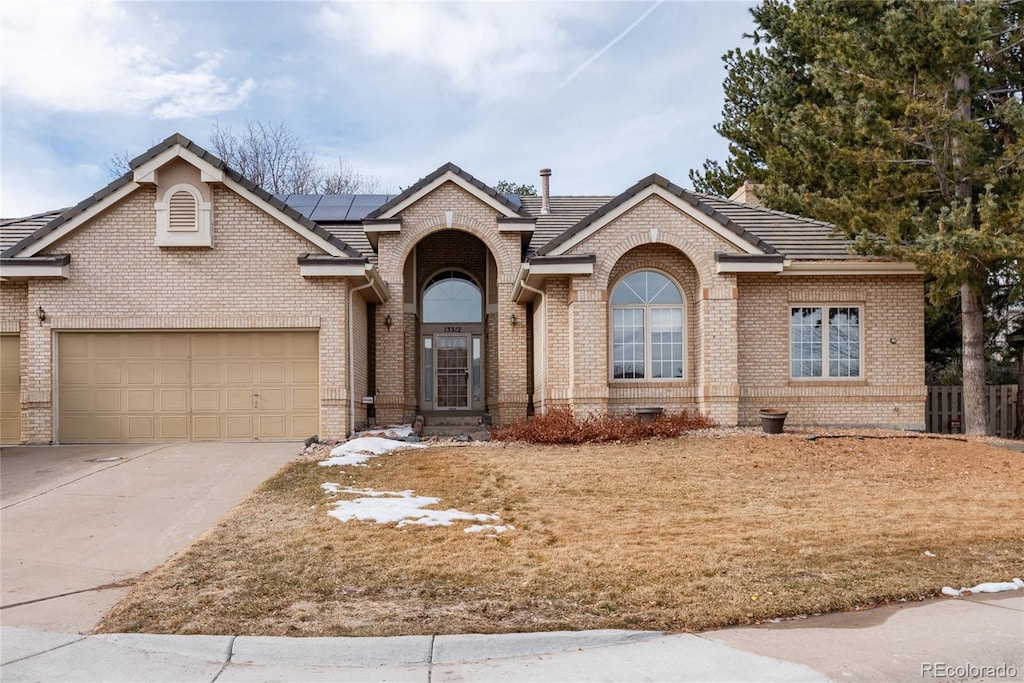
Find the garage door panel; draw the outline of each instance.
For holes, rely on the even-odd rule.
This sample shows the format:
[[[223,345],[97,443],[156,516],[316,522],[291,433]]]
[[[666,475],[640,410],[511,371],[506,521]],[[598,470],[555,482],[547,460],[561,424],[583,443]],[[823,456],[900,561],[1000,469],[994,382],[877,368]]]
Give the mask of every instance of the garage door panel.
[[[291,409],[294,411],[305,411],[313,413],[317,410],[318,405],[317,399],[318,391],[314,388],[306,388],[302,389],[291,389]]]
[[[144,389],[129,389],[127,392],[127,410],[130,412],[150,412],[154,411],[156,404],[155,396],[157,391],[154,387]]]
[[[298,383],[313,384],[317,383],[318,367],[318,362],[304,362],[296,361],[292,363],[292,381]]]
[[[88,421],[86,428],[94,437],[93,441],[114,442],[124,440],[125,438],[124,419],[120,416],[92,416]]]
[[[136,385],[140,384],[151,385],[155,383],[157,377],[156,366],[156,361],[150,361],[146,362],[130,362],[128,365],[128,384],[132,384]]]
[[[123,404],[122,401],[122,389],[96,389],[92,395],[92,404],[97,412],[121,412]]]
[[[171,389],[159,388],[159,394],[160,398],[159,409],[162,412],[185,412],[187,409],[187,391],[184,389]]]
[[[218,440],[225,438],[221,429],[221,420],[220,416],[214,415],[193,415],[192,424],[192,438],[196,440]]]
[[[158,355],[157,346],[158,335],[150,334],[136,333],[122,337],[125,355],[131,357],[155,358]]]
[[[192,365],[192,380],[194,384],[209,384],[218,385],[222,383],[222,365],[217,361],[211,362],[205,361],[203,362],[194,362]]]
[[[285,356],[288,350],[289,340],[288,335],[260,335],[258,345],[258,355],[264,357]]]
[[[94,373],[93,382],[97,384],[118,385],[122,384],[122,366],[120,363],[102,362],[98,362],[93,365]]]
[[[188,419],[185,414],[172,416],[164,415],[159,416],[160,436],[161,440],[188,440]]]
[[[98,358],[111,357],[121,358],[123,354],[122,343],[123,335],[118,334],[114,335],[96,335],[92,337],[93,356]]]
[[[285,415],[261,415],[259,417],[259,429],[260,437],[266,439],[285,439],[288,435],[288,431],[286,427],[288,421]]]
[[[287,364],[283,361],[261,361],[258,366],[259,370],[258,381],[261,384],[281,384],[285,383],[287,374],[286,372]]]
[[[89,365],[85,363],[76,363],[69,362],[61,364],[59,375],[59,381],[61,386],[87,385],[90,384],[89,369]]]
[[[221,409],[221,390],[216,388],[210,389],[194,389],[192,392],[192,409],[197,412],[219,412]]]
[[[0,443],[7,444],[16,444],[20,442],[20,344],[19,337],[15,335],[0,336]]]
[[[127,419],[128,433],[129,440],[151,440],[156,438],[156,417],[151,415],[149,416],[141,416],[129,415]]]
[[[225,390],[227,405],[228,412],[251,412],[254,408],[255,397],[253,395],[254,392],[249,388],[244,389],[229,389]]]
[[[59,393],[59,402],[62,411],[88,411],[91,405],[90,398],[90,392],[87,390],[70,389],[64,388]]]
[[[260,410],[273,411],[285,411],[287,408],[286,398],[287,394],[287,390],[283,388],[275,388],[261,387],[258,399],[258,407]]]
[[[297,414],[292,414],[292,426],[291,433],[295,435],[313,435],[318,433],[318,416],[314,413],[305,415]]]
[[[160,363],[160,369],[159,382],[160,386],[175,385],[185,386],[188,382],[188,366],[186,362],[180,361],[169,362],[165,361]]]
[[[319,342],[316,332],[250,332],[58,333],[59,391],[58,438],[62,441],[107,441],[300,439],[316,433],[319,419],[318,390]]]
[[[230,384],[242,384],[251,385],[253,381],[253,368],[251,362],[228,362],[227,367],[227,382]]]
[[[229,415],[225,416],[226,438],[233,439],[251,439],[254,433],[253,424],[253,418],[250,413],[245,415]]]

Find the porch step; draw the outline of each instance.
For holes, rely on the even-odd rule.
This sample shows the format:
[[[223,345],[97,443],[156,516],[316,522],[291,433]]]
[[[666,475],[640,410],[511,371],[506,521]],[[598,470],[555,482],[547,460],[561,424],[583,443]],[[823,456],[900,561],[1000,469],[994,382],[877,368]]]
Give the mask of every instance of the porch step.
[[[453,437],[462,434],[469,434],[481,430],[480,416],[476,415],[469,416],[425,416],[423,434],[428,436]]]

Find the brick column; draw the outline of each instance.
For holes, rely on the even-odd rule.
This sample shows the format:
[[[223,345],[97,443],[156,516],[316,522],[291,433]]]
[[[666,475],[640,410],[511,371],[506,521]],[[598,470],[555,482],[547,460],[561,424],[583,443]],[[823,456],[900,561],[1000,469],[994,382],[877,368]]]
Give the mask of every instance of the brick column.
[[[526,351],[526,307],[512,301],[511,296],[513,285],[509,282],[498,282],[497,340],[492,339],[490,343],[498,343],[498,403],[496,409],[496,420],[501,423],[507,423],[526,417],[528,401]],[[514,313],[516,317],[516,325],[512,324],[511,317]]]
[[[733,426],[739,423],[739,381],[738,377],[739,357],[738,334],[738,292],[734,275],[716,277],[711,287],[705,287],[701,289],[697,312],[701,320],[702,333],[698,377],[698,400],[700,410],[721,426]]]
[[[568,332],[569,336],[570,360],[569,365],[571,393],[570,399],[574,411],[580,414],[607,412],[609,396],[608,375],[608,307],[606,290],[576,288],[590,284],[588,279],[573,278],[573,288],[569,293]]]

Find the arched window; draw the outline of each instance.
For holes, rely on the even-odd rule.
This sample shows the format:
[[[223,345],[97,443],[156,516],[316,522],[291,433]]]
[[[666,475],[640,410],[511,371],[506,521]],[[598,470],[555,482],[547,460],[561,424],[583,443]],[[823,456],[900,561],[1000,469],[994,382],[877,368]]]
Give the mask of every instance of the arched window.
[[[619,281],[613,289],[611,299],[612,323],[612,379],[664,379],[681,378],[685,376],[683,348],[684,299],[678,286],[666,276],[653,270],[644,270],[631,273]]]
[[[424,290],[422,311],[424,323],[475,322],[482,322],[483,311],[481,290],[467,274],[454,270],[445,270],[431,278]]]

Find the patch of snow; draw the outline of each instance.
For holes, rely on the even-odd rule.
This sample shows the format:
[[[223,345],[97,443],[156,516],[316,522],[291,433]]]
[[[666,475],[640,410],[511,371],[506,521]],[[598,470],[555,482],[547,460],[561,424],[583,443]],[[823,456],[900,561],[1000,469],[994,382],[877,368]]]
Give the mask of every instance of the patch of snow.
[[[426,507],[439,503],[441,499],[425,496],[415,496],[412,491],[391,492],[368,489],[334,488],[321,485],[327,493],[344,493],[365,496],[360,498],[335,502],[334,507],[328,514],[343,522],[355,520],[362,521],[371,521],[382,524],[396,523],[399,528],[408,525],[435,526],[451,526],[454,521],[475,521],[482,522],[499,521],[498,516],[480,513],[474,514],[453,509],[443,510],[431,510]]]
[[[356,433],[355,437],[374,436],[401,440],[413,433],[412,424],[403,424],[401,425],[394,425],[381,428],[367,429]]]
[[[937,555],[929,550],[925,550],[923,554],[927,557],[936,557]]]
[[[1015,577],[1011,582],[992,582],[982,583],[970,588],[962,588],[958,590],[948,587],[943,587],[940,592],[944,595],[954,597],[966,594],[981,593],[996,593],[1024,589],[1024,580]]]
[[[426,448],[424,444],[417,444],[380,437],[357,437],[338,446],[332,450],[329,458],[319,463],[320,466],[358,466],[375,457],[401,449],[410,448]]]

